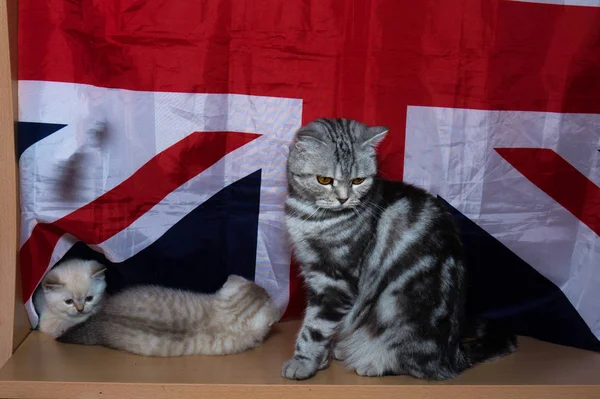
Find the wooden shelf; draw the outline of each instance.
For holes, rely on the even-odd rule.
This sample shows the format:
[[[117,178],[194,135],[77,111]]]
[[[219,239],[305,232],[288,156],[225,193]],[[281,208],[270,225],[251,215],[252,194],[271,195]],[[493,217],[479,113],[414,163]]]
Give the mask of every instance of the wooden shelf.
[[[520,338],[520,350],[512,356],[471,369],[454,381],[430,383],[406,377],[363,378],[335,363],[312,379],[304,382],[289,381],[280,377],[281,364],[291,355],[299,321],[280,323],[262,347],[239,355],[218,357],[146,358],[104,348],[67,345],[60,344],[43,334],[35,332],[30,335],[0,371],[0,398],[144,398],[268,398],[370,398],[468,398],[472,397],[499,398],[571,398],[600,398],[600,354],[550,344],[527,338]]]

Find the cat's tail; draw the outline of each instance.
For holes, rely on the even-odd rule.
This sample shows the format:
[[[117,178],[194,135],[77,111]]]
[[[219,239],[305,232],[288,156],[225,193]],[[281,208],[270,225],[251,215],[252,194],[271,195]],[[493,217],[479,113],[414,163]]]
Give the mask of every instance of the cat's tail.
[[[84,322],[72,327],[55,340],[59,342],[68,344],[89,345],[99,345],[140,355],[149,356],[171,356],[175,352],[180,352],[185,348],[196,347],[194,341],[202,341],[202,337],[195,337],[189,325],[181,326],[171,325],[170,321],[154,320],[148,317],[144,318],[114,313],[115,307],[109,304],[108,309],[104,309]]]
[[[105,339],[103,318],[101,314],[91,315],[89,319],[68,329],[60,336],[56,338],[57,341],[63,343],[85,345],[105,345]]]
[[[515,335],[510,332],[506,326],[501,321],[479,319],[475,321],[463,340],[462,345],[466,356],[471,366],[505,356],[514,352],[517,348],[517,339]]]

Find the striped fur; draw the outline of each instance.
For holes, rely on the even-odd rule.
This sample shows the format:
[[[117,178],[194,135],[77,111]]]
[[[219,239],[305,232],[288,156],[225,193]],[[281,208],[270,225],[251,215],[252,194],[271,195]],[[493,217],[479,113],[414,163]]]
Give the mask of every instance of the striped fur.
[[[510,353],[516,349],[515,337],[492,329],[484,322],[478,322],[469,341],[463,339],[471,333],[464,320],[465,276],[461,243],[450,216],[442,204],[429,193],[405,183],[388,181],[376,177],[377,167],[375,147],[385,136],[387,129],[382,127],[367,127],[359,122],[343,119],[319,119],[300,129],[290,149],[288,165],[289,194],[286,203],[288,233],[307,286],[308,302],[303,324],[298,336],[293,357],[283,365],[282,376],[291,379],[306,379],[327,366],[332,356],[363,377],[404,374],[426,379],[449,379],[476,363]],[[331,184],[319,183],[317,176],[332,178]]]
[[[101,345],[141,355],[163,357],[197,355],[223,355],[243,352],[261,344],[270,330],[271,326],[279,319],[279,312],[266,291],[258,285],[239,276],[230,276],[222,288],[214,295],[201,294],[154,286],[133,287],[106,299],[101,311],[86,322],[72,328],[57,339],[59,342],[89,345]]]

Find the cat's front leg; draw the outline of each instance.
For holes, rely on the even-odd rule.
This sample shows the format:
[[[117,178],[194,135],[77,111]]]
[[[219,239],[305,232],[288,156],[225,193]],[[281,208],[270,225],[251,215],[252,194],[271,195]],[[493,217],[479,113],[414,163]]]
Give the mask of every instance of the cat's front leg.
[[[282,376],[289,379],[300,380],[307,379],[315,375],[319,369],[325,368],[325,362],[328,362],[329,352],[328,348],[332,333],[338,325],[334,322],[316,317],[320,312],[320,307],[307,307],[305,319],[298,335],[293,358],[289,360],[283,365],[282,372]]]
[[[282,370],[282,376],[289,379],[300,380],[307,379],[315,375],[317,371],[327,367],[330,355],[330,345],[333,337],[336,333],[341,320],[350,309],[349,295],[344,292],[329,291],[327,295],[316,295],[309,287],[309,302],[303,324],[298,335],[293,358],[284,363]]]

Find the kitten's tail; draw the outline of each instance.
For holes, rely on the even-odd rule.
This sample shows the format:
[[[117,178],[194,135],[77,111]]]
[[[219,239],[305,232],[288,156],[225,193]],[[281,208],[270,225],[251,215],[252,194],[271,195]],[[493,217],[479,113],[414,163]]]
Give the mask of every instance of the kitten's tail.
[[[463,340],[462,344],[466,356],[471,366],[480,363],[496,359],[512,353],[517,349],[517,338],[501,322],[493,320],[486,320],[480,319],[475,322],[465,338]]]
[[[265,324],[262,332],[251,331],[229,332],[210,332],[199,329],[197,331],[171,330],[165,325],[156,326],[157,322],[136,320],[116,320],[105,318],[92,318],[69,329],[55,340],[62,343],[85,345],[99,345],[144,356],[166,357],[192,355],[222,355],[242,352],[259,345],[267,334],[271,324]]]
[[[102,321],[102,317],[99,313],[91,316],[89,319],[68,329],[60,336],[55,339],[59,342],[64,343],[84,345],[104,345],[105,343],[103,329],[104,324]]]

